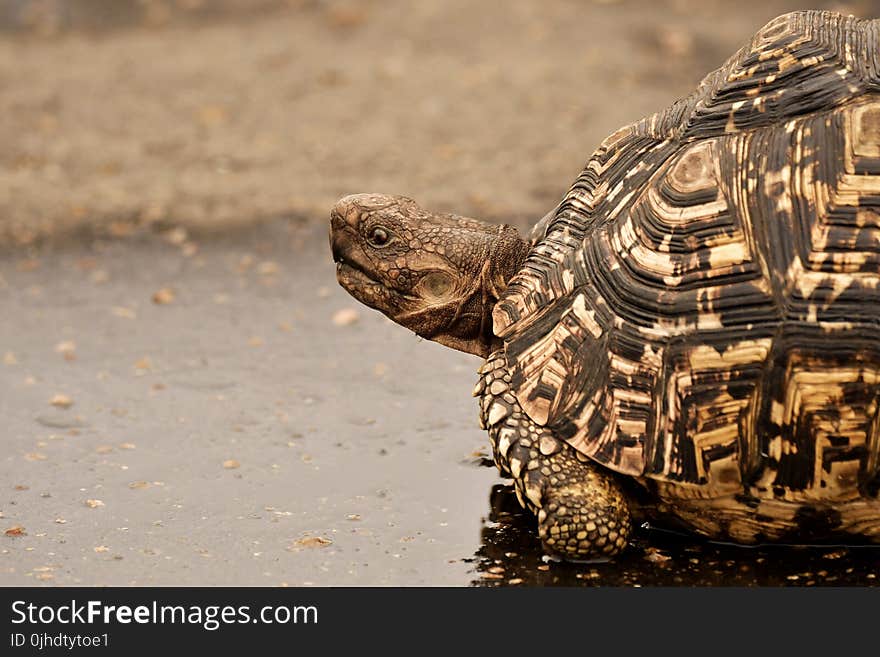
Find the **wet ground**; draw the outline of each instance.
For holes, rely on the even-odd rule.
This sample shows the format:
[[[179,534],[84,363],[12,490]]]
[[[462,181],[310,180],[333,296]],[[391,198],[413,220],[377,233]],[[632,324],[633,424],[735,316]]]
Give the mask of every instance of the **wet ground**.
[[[621,560],[602,565],[568,565],[544,561],[535,535],[533,518],[523,512],[493,466],[487,468],[488,441],[476,422],[476,405],[470,394],[480,360],[419,339],[376,313],[357,306],[336,284],[324,228],[295,221],[277,221],[249,230],[201,239],[184,231],[142,232],[112,241],[86,239],[0,259],[0,288],[6,320],[0,324],[0,415],[4,420],[4,454],[0,461],[0,583],[64,585],[747,585],[874,585],[880,572],[880,548],[741,548],[708,544],[663,532],[642,530]]]
[[[527,226],[556,203],[598,141],[621,125],[666,106],[719,64],[769,18],[800,5],[786,0],[732,4],[716,0],[530,2],[269,0],[10,0],[0,3],[0,353],[0,585],[769,585],[874,585],[880,568],[880,549],[854,546],[747,548],[709,544],[656,530],[640,530],[627,554],[610,564],[566,565],[543,560],[533,526],[487,460],[488,446],[471,393],[479,360],[418,338],[357,304],[336,285],[326,237],[328,209],[337,197],[361,190],[410,194],[426,207]],[[876,1],[813,5],[880,16]]]
[[[469,394],[479,362],[408,335],[377,314],[362,312],[336,284],[325,231],[284,222],[200,244],[177,232],[81,246],[28,258],[6,258],[0,265],[5,320],[0,326],[4,458],[0,462],[4,532],[0,562],[3,583],[45,581],[57,584],[446,584],[468,582],[474,567],[462,558],[472,556],[479,544],[480,523],[495,473],[473,464],[485,444]],[[18,525],[25,534],[8,535]]]
[[[523,585],[528,586],[733,586],[742,587],[769,586],[877,586],[880,573],[880,548],[865,545],[785,546],[773,545],[746,547],[700,540],[690,536],[657,528],[643,527],[636,532],[626,552],[612,562],[592,565],[549,562],[543,557],[534,528],[535,518],[521,509],[510,486],[499,483],[492,488],[490,515],[482,530],[482,545],[474,559],[481,577],[471,584],[485,586]]]

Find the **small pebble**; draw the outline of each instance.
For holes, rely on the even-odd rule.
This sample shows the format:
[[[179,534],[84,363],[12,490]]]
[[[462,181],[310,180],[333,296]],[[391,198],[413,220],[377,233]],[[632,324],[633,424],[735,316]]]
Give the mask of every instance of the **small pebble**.
[[[171,304],[176,298],[175,292],[170,288],[162,288],[152,294],[152,302],[159,305],[164,305]]]
[[[279,269],[278,264],[272,261],[266,261],[259,264],[257,269],[258,273],[262,275],[272,275],[278,273]]]
[[[167,231],[164,235],[164,239],[170,244],[177,246],[184,244],[188,238],[188,234],[186,229],[182,227],[177,227]]]
[[[115,316],[122,318],[129,319],[136,319],[136,312],[133,310],[126,307],[118,306],[113,308],[111,312]]]
[[[146,371],[152,369],[152,364],[148,357],[144,357],[134,362],[134,368],[138,370],[142,370]]]
[[[288,549],[289,551],[293,551],[304,548],[322,548],[332,544],[332,540],[318,536],[306,537],[298,539],[292,542]]]
[[[56,394],[50,399],[49,403],[53,406],[61,408],[68,408],[72,406],[74,402],[73,402],[72,398],[67,395],[63,394]]]
[[[337,326],[349,326],[358,322],[360,318],[360,315],[358,311],[352,308],[345,308],[337,311],[333,316],[332,321]]]

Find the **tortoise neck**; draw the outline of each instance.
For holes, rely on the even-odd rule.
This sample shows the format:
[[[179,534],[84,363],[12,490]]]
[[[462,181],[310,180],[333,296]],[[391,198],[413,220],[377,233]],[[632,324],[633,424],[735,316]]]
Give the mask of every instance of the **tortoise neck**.
[[[499,225],[497,231],[497,236],[490,242],[488,253],[478,278],[478,284],[481,296],[481,313],[480,334],[482,338],[483,349],[480,355],[485,357],[501,346],[502,340],[494,334],[492,315],[495,306],[506,289],[511,279],[522,267],[530,249],[529,243],[521,238],[517,230],[507,225]]]
[[[507,287],[510,280],[521,268],[529,251],[529,244],[520,237],[516,229],[506,225],[494,226],[486,223],[485,240],[481,248],[475,251],[472,274],[467,276],[464,291],[445,307],[431,306],[417,311],[421,316],[428,315],[433,319],[419,322],[427,331],[415,330],[422,336],[455,349],[485,358],[502,345],[502,341],[494,334],[492,315],[495,306]],[[398,323],[406,323],[397,318]]]

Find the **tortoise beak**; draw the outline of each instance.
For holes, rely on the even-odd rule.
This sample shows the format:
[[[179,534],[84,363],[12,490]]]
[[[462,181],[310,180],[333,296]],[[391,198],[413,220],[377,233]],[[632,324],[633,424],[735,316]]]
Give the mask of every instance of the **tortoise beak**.
[[[330,212],[330,231],[329,236],[332,255],[334,262],[339,263],[344,262],[344,254],[350,247],[351,237],[347,234],[352,228],[351,224],[346,220],[347,214],[346,212],[347,208],[341,207],[338,202]]]
[[[330,244],[333,261],[338,264],[344,262],[344,253],[345,249],[341,238],[342,232],[331,225],[330,238]]]
[[[373,269],[369,260],[359,242],[358,224],[360,217],[360,213],[354,204],[348,205],[342,200],[331,211],[330,246],[333,259],[337,266],[337,272],[344,266],[357,270],[365,277],[372,279],[368,272]]]

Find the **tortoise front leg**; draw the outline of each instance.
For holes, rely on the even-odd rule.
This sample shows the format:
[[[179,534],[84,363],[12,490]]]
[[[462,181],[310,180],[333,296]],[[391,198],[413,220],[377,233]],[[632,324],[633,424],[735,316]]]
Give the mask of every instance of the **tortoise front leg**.
[[[501,471],[513,477],[517,497],[522,505],[537,516],[539,536],[547,553],[568,560],[591,560],[606,559],[617,554],[626,546],[632,523],[629,507],[622,489],[612,475],[532,421],[522,410],[515,398],[509,391],[509,378],[500,352],[491,356],[481,370],[481,378],[474,393],[481,396],[481,424],[488,429],[496,463]]]
[[[542,464],[539,470],[543,483],[541,505],[537,511],[539,535],[547,551],[570,560],[595,560],[614,556],[626,547],[632,523],[628,504],[618,483],[597,465],[580,461],[573,454],[574,450],[566,444],[555,454],[541,457]]]

